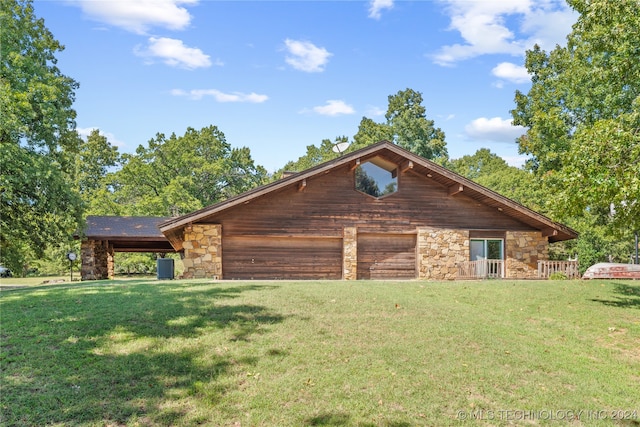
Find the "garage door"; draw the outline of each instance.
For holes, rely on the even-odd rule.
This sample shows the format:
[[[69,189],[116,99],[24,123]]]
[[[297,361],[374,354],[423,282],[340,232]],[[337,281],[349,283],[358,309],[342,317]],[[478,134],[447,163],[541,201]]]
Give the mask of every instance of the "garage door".
[[[411,279],[416,278],[416,234],[359,234],[357,252],[358,264],[357,273],[358,279]]]
[[[229,236],[223,238],[222,252],[223,270],[223,278],[229,279],[342,279],[342,238],[280,237],[235,237]]]

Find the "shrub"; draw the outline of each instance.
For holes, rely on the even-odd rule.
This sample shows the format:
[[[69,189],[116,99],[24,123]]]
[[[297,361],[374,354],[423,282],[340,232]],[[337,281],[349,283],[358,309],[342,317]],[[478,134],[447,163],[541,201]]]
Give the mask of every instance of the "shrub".
[[[567,275],[563,272],[554,272],[549,276],[549,280],[566,280],[568,279]]]

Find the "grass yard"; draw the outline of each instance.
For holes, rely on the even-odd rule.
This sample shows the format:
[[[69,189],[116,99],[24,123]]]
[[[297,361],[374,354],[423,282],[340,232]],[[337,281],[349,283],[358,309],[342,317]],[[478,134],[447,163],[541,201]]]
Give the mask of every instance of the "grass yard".
[[[441,283],[421,282],[347,282],[319,281],[245,282],[120,280],[54,285],[0,292],[1,426],[192,426],[358,426],[535,425],[609,425],[640,426],[640,283],[627,281],[496,281]]]
[[[20,288],[40,286],[55,284],[59,284],[65,282],[70,282],[70,275],[65,276],[55,276],[33,277],[28,277],[24,278],[18,277],[0,278],[0,291],[5,290],[11,290]],[[74,281],[80,281],[80,274],[74,275]]]

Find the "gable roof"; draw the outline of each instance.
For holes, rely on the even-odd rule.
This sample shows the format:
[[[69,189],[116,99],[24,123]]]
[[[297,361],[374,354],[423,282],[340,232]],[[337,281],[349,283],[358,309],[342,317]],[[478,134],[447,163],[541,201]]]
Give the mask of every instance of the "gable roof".
[[[482,204],[496,209],[502,213],[534,228],[541,230],[544,236],[548,236],[550,242],[568,240],[578,237],[578,232],[495,192],[433,162],[408,151],[388,141],[380,142],[350,153],[271,183],[254,189],[234,197],[183,216],[172,218],[158,225],[164,236],[174,235],[177,231],[185,226],[249,201],[289,186],[303,184],[306,179],[328,172],[335,168],[349,164],[354,166],[377,156],[387,159],[398,165],[402,171],[410,171],[438,183],[447,188],[451,195],[462,193]]]

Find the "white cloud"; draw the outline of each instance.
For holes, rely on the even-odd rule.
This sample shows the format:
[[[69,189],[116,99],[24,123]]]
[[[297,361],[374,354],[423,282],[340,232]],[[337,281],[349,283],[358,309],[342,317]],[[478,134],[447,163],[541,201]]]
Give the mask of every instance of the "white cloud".
[[[313,107],[312,111],[318,114],[323,115],[330,116],[345,115],[354,114],[355,112],[354,108],[350,105],[341,100],[328,100],[325,105]]]
[[[369,18],[377,19],[381,19],[381,11],[384,9],[392,9],[394,2],[394,0],[371,0],[369,10]]]
[[[107,132],[102,131],[99,127],[87,127],[83,128],[79,127],[76,127],[76,131],[85,141],[91,133],[95,130],[99,130],[100,135],[106,137],[108,142],[112,145],[117,147],[121,147],[126,146],[124,142],[117,139],[114,134]]]
[[[490,119],[483,117],[473,120],[473,121],[465,126],[465,132],[469,138],[477,140],[501,142],[515,142],[515,139],[525,133],[526,128],[519,126],[514,126],[512,123],[512,119],[503,119],[499,117],[490,118]]]
[[[444,119],[442,120],[447,121],[454,119],[456,115],[451,113],[447,115],[438,115],[436,116],[440,119]]]
[[[371,117],[372,116],[376,117],[383,116],[386,114],[386,109],[381,108],[376,106],[368,106],[365,113],[367,117]]]
[[[497,77],[501,79],[509,81],[513,83],[525,83],[530,82],[531,78],[527,71],[526,67],[517,65],[509,62],[502,62],[492,69],[492,74]]]
[[[174,89],[170,93],[175,96],[182,96],[187,97],[193,100],[199,100],[206,96],[211,96],[218,102],[223,103],[230,102],[261,103],[268,100],[268,96],[254,93],[247,94],[239,92],[225,93],[215,89],[196,89],[188,91],[189,92],[179,89]]]
[[[191,20],[191,15],[182,5],[196,5],[198,0],[130,0],[108,1],[82,0],[70,0],[71,4],[78,5],[88,17],[94,20],[116,26],[135,33],[144,34],[152,27],[160,27],[172,30],[180,30],[186,28]]]
[[[531,35],[527,41],[527,49],[532,48],[534,44],[538,44],[543,50],[552,50],[557,44],[562,45],[566,45],[566,37],[572,30],[572,26],[576,21],[578,17],[578,13],[571,9],[566,2],[560,2],[559,7],[554,10],[542,7],[536,9],[525,15],[522,24],[521,31]]]
[[[160,58],[166,65],[188,69],[205,68],[212,65],[209,55],[204,54],[200,49],[188,47],[180,40],[162,37],[158,38],[152,37],[148,39],[148,45],[144,50],[139,47],[134,49],[134,53],[139,56],[149,58]]]
[[[465,42],[444,46],[432,57],[435,63],[448,67],[459,61],[487,54],[499,54],[522,55],[536,43],[547,49],[551,49],[557,44],[563,44],[564,37],[571,31],[571,26],[578,16],[562,0],[514,0],[506,1],[484,0],[442,0],[447,5],[445,9],[451,18],[450,29],[458,32]],[[508,22],[518,22],[517,26],[512,23],[510,27]]]
[[[294,68],[301,71],[310,72],[320,72],[324,71],[324,67],[328,61],[328,58],[333,55],[324,48],[320,48],[309,42],[286,39],[285,41],[286,49],[289,54],[285,59],[286,62]]]

